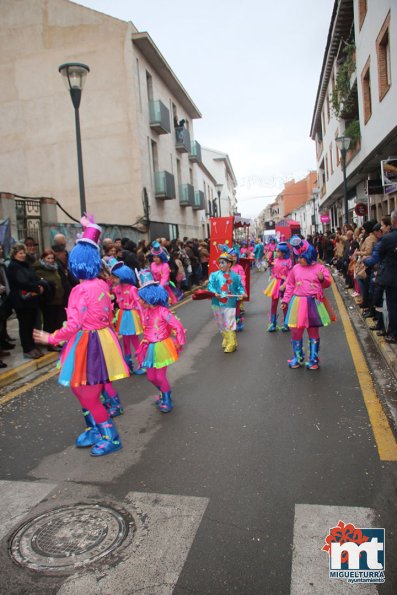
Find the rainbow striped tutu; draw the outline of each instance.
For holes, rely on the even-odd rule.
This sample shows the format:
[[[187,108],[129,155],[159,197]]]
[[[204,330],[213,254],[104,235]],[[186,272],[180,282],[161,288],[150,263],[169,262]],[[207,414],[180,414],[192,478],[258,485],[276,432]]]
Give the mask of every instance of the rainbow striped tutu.
[[[118,334],[123,335],[138,335],[143,333],[143,330],[140,317],[138,312],[134,309],[130,310],[124,310],[120,309],[117,311],[116,318],[115,329]]]
[[[141,367],[146,368],[161,368],[169,365],[177,361],[179,357],[173,341],[171,337],[158,342],[152,343],[142,342],[136,352],[135,355]]]
[[[273,278],[263,292],[265,296],[270,297],[273,299],[277,299],[280,297],[280,293],[279,289],[282,283],[282,279]]]
[[[129,373],[128,368],[124,361],[119,343],[115,334],[111,328],[107,327],[99,330],[79,330],[74,337],[70,339],[63,349],[58,365],[61,369],[58,382],[62,385],[74,387],[100,384],[128,377]]]
[[[284,322],[291,328],[303,328],[327,326],[337,319],[328,301],[324,298],[319,300],[313,296],[303,297],[305,296],[293,296],[290,301],[286,317]]]

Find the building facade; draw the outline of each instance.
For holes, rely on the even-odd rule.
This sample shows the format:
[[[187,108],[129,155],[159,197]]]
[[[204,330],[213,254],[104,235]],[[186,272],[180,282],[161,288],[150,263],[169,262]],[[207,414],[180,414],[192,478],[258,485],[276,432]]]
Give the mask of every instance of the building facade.
[[[346,219],[344,204],[347,199],[349,222],[355,221],[361,224],[366,217],[380,220],[381,216],[390,213],[396,206],[396,186],[383,187],[381,177],[381,162],[397,154],[397,116],[395,107],[397,100],[397,6],[395,0],[335,0],[314,109],[311,127],[311,138],[315,141],[320,195],[319,210],[330,214],[331,227],[341,226]],[[336,141],[341,135],[350,138],[350,145],[346,155],[346,168],[347,190],[345,198],[343,179],[343,165]],[[357,215],[357,203],[364,203],[368,212],[365,217]]]
[[[215,179],[210,168],[202,166],[201,147],[194,137],[193,121],[202,115],[147,32],[139,32],[134,25],[65,0],[25,0],[21,2],[3,0],[0,6],[0,62],[2,142],[0,148],[0,177],[4,196],[15,196],[22,200],[50,197],[63,207],[44,211],[54,220],[44,222],[47,228],[66,227],[80,217],[80,206],[73,106],[58,72],[59,64],[76,62],[87,64],[90,69],[79,108],[87,211],[109,228],[135,239],[159,237],[205,237],[206,219],[209,214],[208,199],[222,180]],[[18,228],[15,216],[12,220],[14,236]]]

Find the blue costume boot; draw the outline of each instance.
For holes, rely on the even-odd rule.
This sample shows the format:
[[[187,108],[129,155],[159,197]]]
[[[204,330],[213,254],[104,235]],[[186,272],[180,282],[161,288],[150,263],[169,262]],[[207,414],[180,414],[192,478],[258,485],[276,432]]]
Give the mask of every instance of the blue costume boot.
[[[271,314],[271,322],[267,330],[269,332],[273,332],[277,331],[277,315],[275,314]]]
[[[124,410],[121,404],[119,396],[117,394],[111,398],[108,394],[104,389],[102,392],[103,400],[103,404],[105,408],[106,408],[108,412],[110,417],[116,417],[124,413]]]
[[[171,412],[173,408],[173,403],[171,397],[171,393],[170,391],[168,392],[162,392],[161,395],[160,403],[159,403],[158,407],[161,412],[166,413]]]
[[[101,435],[101,438],[93,447],[90,454],[93,456],[103,456],[119,450],[123,447],[120,441],[116,426],[115,425],[110,418],[107,421],[97,424],[97,427]]]
[[[83,408],[82,410],[86,425],[86,430],[78,436],[75,442],[76,447],[81,448],[95,445],[101,438],[101,435],[91,414],[89,410]]]
[[[288,363],[289,367],[293,369],[298,368],[302,366],[304,362],[303,344],[303,340],[291,340],[291,344],[293,349],[294,357],[290,360],[288,360]]]
[[[132,362],[132,358],[131,354],[124,356],[124,360],[127,365],[128,369],[129,367],[130,374],[133,374],[134,372],[134,367]]]
[[[289,332],[290,330],[288,326],[285,322],[285,320],[282,327],[281,326],[281,331],[284,332]]]
[[[320,343],[320,339],[309,339],[310,353],[310,358],[309,360],[306,364],[307,369],[310,370],[315,370],[319,368],[319,358],[318,356]]]

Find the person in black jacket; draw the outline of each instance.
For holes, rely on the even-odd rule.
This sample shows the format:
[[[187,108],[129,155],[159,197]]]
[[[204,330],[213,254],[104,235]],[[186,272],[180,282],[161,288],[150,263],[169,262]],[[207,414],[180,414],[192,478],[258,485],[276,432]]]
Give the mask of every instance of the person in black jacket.
[[[38,349],[37,349],[33,340],[33,333],[39,309],[39,297],[44,291],[44,285],[40,284],[40,280],[26,258],[26,249],[24,244],[17,243],[12,248],[10,254],[11,259],[7,271],[7,276],[10,287],[10,302],[16,313],[19,324],[19,332],[21,343],[25,358],[30,359],[37,359],[44,354]]]
[[[378,252],[380,259],[380,263],[377,278],[377,284],[385,288],[386,301],[389,319],[389,336],[384,339],[390,343],[397,343],[397,209],[391,213],[391,227],[390,232],[383,236],[379,242],[379,248]]]

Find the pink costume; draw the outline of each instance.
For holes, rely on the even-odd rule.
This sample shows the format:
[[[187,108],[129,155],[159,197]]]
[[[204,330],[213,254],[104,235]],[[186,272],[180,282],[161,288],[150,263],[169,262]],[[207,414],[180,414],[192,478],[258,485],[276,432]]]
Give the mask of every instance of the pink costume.
[[[119,309],[117,313],[115,327],[117,334],[122,336],[123,342],[124,356],[131,356],[131,343],[135,350],[139,347],[140,341],[138,336],[143,333],[136,287],[127,283],[119,283],[114,286],[113,291],[116,298]],[[128,360],[126,365],[129,365]]]
[[[280,286],[285,282],[292,267],[292,262],[290,258],[276,258],[274,261],[270,282],[264,291],[265,295],[274,299],[278,300],[280,296]]]
[[[153,277],[155,281],[159,282],[160,285],[164,287],[168,294],[170,303],[173,304],[177,302],[177,299],[172,290],[170,286],[170,268],[167,262],[162,262],[158,263],[152,262],[150,267]]]
[[[244,269],[240,264],[236,263],[232,265],[231,270],[237,274],[240,275],[241,281],[242,284],[246,293],[247,293],[246,288],[246,275]]]

